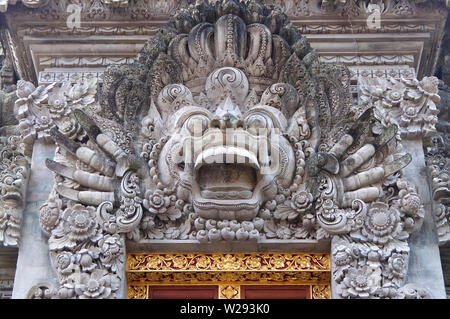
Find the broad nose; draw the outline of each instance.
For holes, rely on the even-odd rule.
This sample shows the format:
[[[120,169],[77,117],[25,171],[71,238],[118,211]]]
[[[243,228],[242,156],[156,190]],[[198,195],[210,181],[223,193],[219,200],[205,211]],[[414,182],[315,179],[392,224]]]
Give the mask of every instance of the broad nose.
[[[234,116],[230,114],[227,114],[220,119],[215,119],[210,122],[209,126],[210,128],[214,128],[224,130],[232,128],[236,129],[240,128],[245,129],[245,123],[246,122],[241,119],[239,119]]]

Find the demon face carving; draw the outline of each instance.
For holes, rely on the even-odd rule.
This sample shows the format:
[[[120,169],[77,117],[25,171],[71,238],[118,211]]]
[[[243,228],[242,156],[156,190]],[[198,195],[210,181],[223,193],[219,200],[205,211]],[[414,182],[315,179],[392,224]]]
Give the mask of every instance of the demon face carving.
[[[168,117],[168,132],[171,137],[161,152],[159,163],[161,171],[167,174],[161,174],[161,181],[170,187],[176,188],[178,197],[188,202],[192,202],[195,212],[205,219],[230,220],[253,220],[257,215],[262,203],[273,199],[278,191],[278,186],[287,188],[291,185],[295,168],[293,148],[283,135],[288,129],[288,122],[282,111],[288,106],[280,103],[279,108],[269,105],[263,100],[255,106],[246,107],[245,102],[248,95],[248,81],[244,73],[238,69],[227,67],[215,71],[207,78],[206,87],[210,89],[208,103],[217,103],[207,108],[197,106],[188,88],[181,85],[170,85],[163,90],[159,102],[161,109],[167,105],[162,101],[168,101],[167,92],[172,92],[174,101],[184,101],[181,108]],[[296,94],[295,89],[286,84],[278,84],[280,95]]]

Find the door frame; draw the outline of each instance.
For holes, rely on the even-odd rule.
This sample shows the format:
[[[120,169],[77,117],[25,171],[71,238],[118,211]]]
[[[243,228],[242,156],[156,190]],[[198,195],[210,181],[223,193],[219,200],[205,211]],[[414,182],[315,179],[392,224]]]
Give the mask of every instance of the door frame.
[[[326,253],[129,253],[127,257],[126,269],[128,290],[128,299],[148,299],[149,286],[162,285],[171,285],[194,286],[216,285],[219,289],[218,293],[219,299],[241,299],[241,286],[258,285],[294,285],[309,286],[311,299],[331,299],[331,268],[330,255]]]

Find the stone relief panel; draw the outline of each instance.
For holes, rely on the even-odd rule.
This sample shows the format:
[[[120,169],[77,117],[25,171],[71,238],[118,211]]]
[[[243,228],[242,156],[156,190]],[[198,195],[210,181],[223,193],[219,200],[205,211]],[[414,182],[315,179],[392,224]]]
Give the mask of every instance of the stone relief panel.
[[[450,90],[448,85],[449,81],[450,60],[447,55],[446,61],[443,67],[442,76],[439,87],[439,93],[442,99],[439,105],[439,120],[436,125],[438,132],[433,138],[433,144],[428,147],[427,158],[427,164],[430,172],[433,201],[433,206],[440,246],[446,244],[450,241],[450,152],[449,148],[450,142],[450,121],[449,117],[450,111]]]
[[[20,239],[20,228],[24,204],[29,167],[28,162],[24,155],[20,152],[18,146],[20,138],[16,135],[10,136],[1,136],[0,139],[0,243],[6,246],[18,246]]]
[[[14,74],[9,57],[4,57],[0,71],[0,179],[0,244],[7,246],[18,246],[20,239],[20,228],[25,200],[27,182],[29,167],[28,161],[21,151],[20,146],[20,135],[19,131],[15,125],[17,121],[14,116],[14,105],[16,98],[16,87],[14,78]]]
[[[102,90],[98,92],[95,80],[36,87],[28,82],[18,81],[16,105],[24,152],[28,153],[35,138],[52,138],[58,146],[54,159],[46,161],[47,167],[55,173],[55,185],[50,197],[40,211],[41,228],[49,237],[50,256],[60,284],[54,289],[38,287],[34,294],[59,298],[115,298],[124,279],[125,241],[179,240],[188,239],[204,243],[270,240],[332,240],[333,279],[338,285],[337,298],[417,298],[427,296],[419,287],[405,286],[409,252],[408,238],[421,227],[424,214],[422,201],[414,184],[402,177],[402,169],[411,162],[411,155],[403,151],[401,139],[418,138],[431,141],[437,119],[437,84],[435,78],[367,81],[361,87],[363,104],[353,104],[350,92],[350,72],[343,65],[322,63],[317,54],[282,12],[255,1],[246,4],[232,0],[202,2],[179,11],[144,47],[133,64],[111,66],[105,73]]]

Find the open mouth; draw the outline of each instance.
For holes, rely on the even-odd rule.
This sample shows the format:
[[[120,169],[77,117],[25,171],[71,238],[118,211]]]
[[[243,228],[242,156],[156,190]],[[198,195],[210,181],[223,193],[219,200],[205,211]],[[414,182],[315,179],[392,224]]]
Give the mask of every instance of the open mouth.
[[[22,195],[20,189],[16,187],[12,186],[8,186],[10,187],[5,187],[3,191],[4,194],[2,194],[2,200],[10,200],[19,201],[22,199]]]
[[[245,200],[251,199],[257,184],[258,178],[258,173],[255,168],[244,164],[218,164],[214,163],[205,165],[200,168],[197,173],[197,183],[199,187],[202,198],[207,199],[229,200],[233,199],[237,200],[241,199]]]
[[[260,166],[256,155],[242,148],[231,146],[215,146],[204,151],[197,157],[194,168],[195,168],[194,191],[193,205],[197,213],[204,218],[234,220],[251,220],[257,215],[261,202],[260,193],[259,189],[261,185],[262,177],[260,173]]]

